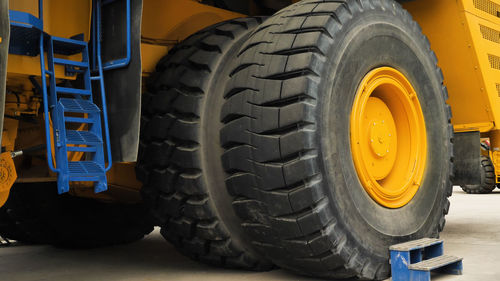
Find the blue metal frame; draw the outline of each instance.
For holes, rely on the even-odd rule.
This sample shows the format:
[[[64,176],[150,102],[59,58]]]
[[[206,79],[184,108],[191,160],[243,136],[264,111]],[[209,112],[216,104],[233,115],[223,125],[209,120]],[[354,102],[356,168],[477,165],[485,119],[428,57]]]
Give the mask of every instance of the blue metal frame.
[[[443,242],[438,240],[438,241],[422,246],[415,246],[415,247],[403,250],[400,249],[396,250],[390,250],[392,281],[431,281],[431,271],[436,271],[442,273],[448,274],[461,275],[463,270],[462,260],[440,264],[429,270],[422,270],[410,269],[411,265],[442,256],[444,251],[443,248]]]
[[[42,24],[42,29],[41,29],[43,32],[43,0],[39,0],[38,4],[38,8],[39,12],[38,19],[41,20]]]
[[[43,22],[37,18],[32,15],[25,13],[13,10],[9,10],[9,15],[11,27],[11,41],[9,45],[9,53],[13,54],[22,55],[34,56],[38,55],[38,48],[36,45],[40,37],[40,32],[38,31],[43,29]]]
[[[46,135],[47,156],[47,160],[49,167],[53,172],[60,173],[60,169],[56,168],[53,163],[52,154],[52,142],[51,138],[49,104],[49,100],[47,96],[47,84],[46,80],[42,77],[41,82],[42,80],[42,93],[44,102],[43,104],[44,108]],[[51,71],[45,70],[45,65],[44,46],[44,35],[42,30],[42,34],[40,38],[40,60],[41,72],[42,76],[49,75],[49,77],[53,77],[56,75]],[[54,130],[54,139],[56,142],[57,138],[56,134]],[[51,105],[53,101],[51,96]]]
[[[106,99],[104,81],[103,68],[101,55],[101,43],[99,39],[97,42],[97,52],[98,68],[99,76],[91,77],[91,80],[100,80],[100,88],[101,96],[103,107],[104,123],[106,140],[106,144],[108,160],[108,165],[105,170],[108,171],[110,170],[112,165],[111,150],[110,143],[110,139],[107,109],[106,104]],[[98,17],[97,24],[97,30],[100,31],[101,29],[101,24],[100,17]],[[98,14],[100,14],[100,4],[96,8]],[[129,0],[126,1],[129,2]]]
[[[106,172],[110,170],[112,166],[111,144],[108,123],[100,40],[96,40],[96,48],[94,48],[94,57],[97,61],[98,76],[92,76],[87,42],[73,39],[61,38],[46,34],[43,30],[43,0],[39,0],[39,19],[25,12],[9,11],[12,18],[11,25],[18,28],[19,52],[24,48],[32,52],[31,48],[37,46],[27,40],[22,40],[24,32],[28,29],[31,35],[35,34],[39,42],[40,66],[42,79],[41,92],[43,99],[43,109],[45,116],[46,141],[48,166],[51,171],[58,173],[58,187],[59,193],[68,192],[70,181],[95,181],[95,192],[100,192],[107,189]],[[85,89],[57,87],[54,66],[56,64],[81,68],[76,71],[83,75]],[[78,151],[90,153],[91,160],[70,162],[67,157],[67,151]],[[101,95],[102,111],[92,102],[92,81],[98,80]],[[68,122],[89,123],[88,131],[72,131],[65,128]],[[67,51],[82,54],[82,61],[74,61],[65,59],[55,58],[54,54],[67,54]],[[95,36],[99,39],[101,28],[100,16],[94,18],[92,23],[95,28]],[[85,118],[65,116],[65,112],[78,112],[87,114]],[[94,6],[93,14],[101,15],[101,5]],[[73,98],[58,97],[58,93],[65,93]],[[55,164],[52,157],[53,148],[55,152]],[[53,125],[53,130],[51,130],[50,117],[52,117]],[[101,124],[101,112],[103,117],[104,129]],[[103,141],[103,130],[105,137],[106,148]],[[73,144],[79,144],[87,146],[70,146]],[[105,148],[108,154],[103,153]],[[49,69],[45,69],[46,63]],[[52,139],[54,143],[54,149],[52,145]]]
[[[13,10],[9,10],[9,14],[11,25],[16,26],[18,26],[28,28],[36,28],[40,30],[43,30],[43,21],[30,14],[18,11]]]

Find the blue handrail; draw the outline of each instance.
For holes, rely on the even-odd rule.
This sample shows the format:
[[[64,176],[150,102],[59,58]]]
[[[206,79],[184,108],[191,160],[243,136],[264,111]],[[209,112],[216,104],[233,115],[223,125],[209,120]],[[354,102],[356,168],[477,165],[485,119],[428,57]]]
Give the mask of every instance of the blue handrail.
[[[57,173],[61,171],[54,167],[52,153],[52,143],[51,132],[54,131],[50,129],[50,115],[48,105],[48,101],[43,103],[44,108],[45,122],[46,132],[47,160],[50,170]],[[40,43],[41,74],[42,76],[42,89],[47,89],[46,79],[44,79],[45,75],[49,74],[50,75],[56,75],[53,73],[48,73],[45,69],[44,46],[44,36],[43,31],[41,32]],[[47,91],[42,91],[44,102],[49,100],[47,96]],[[53,137],[55,138],[55,134]]]
[[[43,19],[43,0],[39,0],[39,15],[38,22],[34,25],[40,29],[41,34],[40,35],[39,45],[40,51],[40,58],[41,62],[40,65],[41,69],[42,83],[42,89],[44,89],[42,92],[44,100],[48,101],[47,92],[45,89],[47,89],[47,85],[45,75],[55,75],[55,73],[51,73],[46,71],[45,67],[44,48],[44,42]],[[48,102],[44,102],[43,104],[44,108],[45,122],[46,132],[47,160],[50,170],[54,172],[59,173],[61,169],[54,167],[52,153],[52,143],[51,132],[54,130],[50,130],[50,118],[49,107]],[[56,136],[53,135],[54,141]],[[31,16],[28,14],[24,14],[26,15]],[[15,11],[10,11],[13,12],[15,13]]]
[[[39,0],[39,6],[38,4],[39,12],[39,17],[38,17],[41,22],[41,29],[43,32],[43,0]]]
[[[105,93],[104,80],[102,63],[101,52],[101,44],[100,40],[97,40],[97,54],[98,66],[99,76],[90,78],[93,80],[99,80],[100,84],[101,99],[102,103],[105,135],[106,137],[106,143],[108,166],[104,169],[108,172],[111,168],[112,164],[112,160],[110,143],[110,139],[107,110]],[[97,25],[96,27],[99,32],[101,27],[101,22],[100,17],[97,17]],[[97,14],[100,15],[100,10],[101,6],[97,4],[96,8]]]

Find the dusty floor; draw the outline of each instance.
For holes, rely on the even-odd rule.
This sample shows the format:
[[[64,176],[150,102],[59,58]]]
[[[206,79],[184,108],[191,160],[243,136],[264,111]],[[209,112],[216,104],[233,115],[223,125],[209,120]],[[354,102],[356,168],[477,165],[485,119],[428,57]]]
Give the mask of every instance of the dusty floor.
[[[217,269],[188,260],[179,254],[156,231],[144,240],[127,246],[118,246],[104,249],[71,251],[58,249],[48,246],[25,246],[0,248],[0,281],[30,281],[39,280],[62,281],[91,281],[96,280],[115,281],[196,280],[210,281],[218,280],[315,280],[293,275],[281,270],[264,273],[243,272]],[[467,195],[457,187],[452,198],[450,214],[447,218],[447,225],[443,234],[446,254],[464,257],[464,276],[435,276],[433,280],[445,281],[452,280],[476,280],[480,281],[493,280],[500,280],[500,191],[487,195]]]

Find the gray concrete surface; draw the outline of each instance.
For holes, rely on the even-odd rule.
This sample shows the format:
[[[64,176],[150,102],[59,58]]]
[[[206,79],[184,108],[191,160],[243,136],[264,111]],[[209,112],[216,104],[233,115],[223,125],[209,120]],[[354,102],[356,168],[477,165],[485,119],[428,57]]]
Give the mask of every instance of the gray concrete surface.
[[[24,246],[0,248],[0,281],[91,281],[96,280],[115,281],[198,280],[208,281],[223,280],[317,280],[294,275],[281,270],[263,273],[247,272],[217,269],[194,262],[177,253],[173,247],[163,240],[159,233],[156,231],[143,240],[130,245],[91,250],[62,250],[47,246]],[[445,252],[449,254],[464,257],[464,276],[435,276],[432,280],[445,281],[452,280],[461,281],[466,280],[473,281],[500,280],[500,191],[487,195],[466,195],[459,188],[455,188],[450,213],[447,218],[447,224],[442,236],[445,241]]]

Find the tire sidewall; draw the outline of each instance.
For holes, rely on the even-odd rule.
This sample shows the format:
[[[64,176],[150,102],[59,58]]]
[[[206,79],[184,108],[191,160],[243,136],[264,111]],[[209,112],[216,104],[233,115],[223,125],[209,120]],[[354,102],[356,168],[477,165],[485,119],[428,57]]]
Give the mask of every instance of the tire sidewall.
[[[406,240],[437,235],[439,222],[443,215],[449,171],[450,151],[446,111],[442,85],[432,54],[419,30],[400,16],[392,16],[386,11],[368,11],[362,16],[355,17],[334,35],[335,43],[331,46],[325,73],[330,75],[319,85],[319,102],[322,106],[316,117],[321,120],[318,135],[321,148],[320,165],[324,173],[326,192],[330,199],[332,211],[337,214],[340,227],[369,253],[384,257],[388,255],[387,246]],[[398,209],[384,208],[369,197],[359,182],[351,154],[350,139],[350,115],[358,85],[367,73],[375,68],[384,66],[393,67],[404,74],[417,92],[426,123],[427,139],[427,165],[421,187],[410,203]]]

